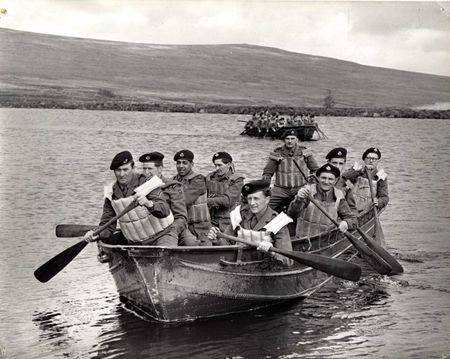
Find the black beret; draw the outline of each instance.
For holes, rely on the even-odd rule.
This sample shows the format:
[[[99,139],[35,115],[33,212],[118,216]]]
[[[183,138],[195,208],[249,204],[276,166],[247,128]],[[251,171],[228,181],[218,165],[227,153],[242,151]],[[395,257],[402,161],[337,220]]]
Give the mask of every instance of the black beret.
[[[381,157],[381,151],[377,148],[372,147],[370,148],[369,148],[363,153],[362,158],[364,161],[365,159],[369,153],[374,153],[378,155],[378,159],[382,158]]]
[[[162,153],[158,152],[149,152],[151,153],[142,154],[144,155],[140,156],[139,161],[143,163],[150,162],[152,162],[156,164],[162,165],[164,156]]]
[[[290,130],[283,132],[281,136],[282,141],[283,140],[288,136],[296,136],[297,138],[297,134],[296,130]]]
[[[124,151],[117,154],[116,154],[111,163],[110,168],[112,170],[114,170],[123,165],[134,162],[133,161],[133,158],[130,152],[128,151]]]
[[[212,162],[214,162],[216,160],[221,159],[225,162],[232,162],[233,160],[230,154],[226,152],[218,152],[214,154],[212,158]]]
[[[331,160],[333,158],[342,158],[346,159],[347,154],[347,150],[346,149],[342,147],[332,149],[325,157],[327,160]]]
[[[256,180],[248,183],[244,184],[241,190],[242,196],[246,197],[250,194],[260,191],[261,191],[270,187],[270,182],[263,180]]]
[[[174,156],[174,161],[180,160],[186,160],[193,161],[194,157],[194,153],[188,150],[180,150],[182,151],[178,151]]]
[[[318,169],[317,170],[315,174],[318,178],[320,175],[320,174],[325,172],[334,174],[337,179],[340,175],[340,170],[336,167],[330,164],[326,164],[324,165]]]

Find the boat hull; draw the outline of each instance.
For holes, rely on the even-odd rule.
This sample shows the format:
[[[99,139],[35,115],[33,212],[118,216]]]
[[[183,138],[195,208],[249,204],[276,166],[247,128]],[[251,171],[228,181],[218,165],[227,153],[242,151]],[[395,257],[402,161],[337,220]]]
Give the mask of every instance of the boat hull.
[[[168,248],[164,247],[110,245],[100,242],[101,253],[108,258],[109,268],[117,287],[121,300],[154,319],[167,322],[192,320],[253,310],[296,299],[299,300],[307,297],[319,289],[332,278],[327,274],[298,263],[291,267],[284,267],[273,261],[264,259],[262,254],[251,248],[244,248],[239,246],[183,247]],[[347,238],[334,230],[311,239],[311,252],[331,257],[349,260],[355,255]],[[301,250],[310,245],[308,241],[293,241],[294,250]],[[365,231],[370,232],[374,229],[371,220],[365,224]]]
[[[281,139],[285,133],[287,133],[293,130],[295,131],[298,138],[302,141],[308,141],[313,140],[314,133],[317,131],[316,125],[312,124],[310,125],[306,125],[291,127],[285,127],[274,129],[259,129],[255,127],[250,128],[246,128],[241,134],[246,136],[266,138]]]

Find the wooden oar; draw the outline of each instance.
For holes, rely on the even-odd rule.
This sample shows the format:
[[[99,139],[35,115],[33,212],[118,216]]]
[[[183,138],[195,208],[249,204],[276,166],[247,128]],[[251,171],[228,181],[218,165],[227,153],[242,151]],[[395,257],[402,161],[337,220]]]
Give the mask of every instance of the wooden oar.
[[[274,252],[292,259],[302,264],[334,276],[348,280],[354,281],[358,281],[361,275],[361,267],[353,263],[347,262],[343,260],[328,257],[309,253],[289,251],[274,247],[270,247],[270,251]],[[219,232],[217,236],[233,241],[240,242],[249,246],[258,247],[258,245],[252,242]]]
[[[376,242],[369,238],[366,234],[364,237],[358,227],[358,231],[362,236],[368,245],[382,257],[392,268],[391,275],[403,273],[404,270],[400,263],[386,250],[380,245]],[[377,207],[375,203],[375,195],[374,190],[372,184],[371,176],[367,168],[365,168],[366,173],[369,183],[369,187],[372,201],[373,205],[374,217],[374,234],[379,243],[384,243],[384,236],[379,219]]]
[[[57,224],[55,231],[56,237],[62,238],[79,237],[84,235],[84,234],[90,230],[94,230],[97,226],[93,225],[70,224],[59,224],[58,226]]]
[[[373,205],[374,216],[375,220],[374,231],[374,236],[379,242],[380,243],[384,243],[384,234],[381,228],[381,224],[379,221],[378,211],[376,207],[375,200],[375,193],[372,182],[371,175],[369,172],[368,168],[366,166],[365,171],[369,183],[369,187],[371,198]]]
[[[361,241],[354,236],[350,232],[345,232],[344,234],[356,249],[357,249],[361,256],[363,258],[379,273],[384,275],[389,273],[392,271],[392,267],[379,255],[372,250]],[[328,219],[337,227],[339,227],[339,223],[333,218],[327,212],[312,196],[308,196],[308,198]]]
[[[361,236],[367,244],[369,248],[370,248],[380,256],[387,263],[391,266],[392,270],[388,275],[394,275],[399,274],[404,272],[403,268],[399,262],[385,249],[380,245],[369,237],[360,227],[356,228],[356,229]]]
[[[35,270],[34,275],[37,280],[44,283],[48,281],[61,271],[65,267],[83,250],[88,243],[83,238],[83,240],[65,250],[52,258]],[[139,205],[136,200],[129,205],[121,212],[115,216],[106,223],[93,232],[94,237],[99,234],[111,224],[124,215]]]

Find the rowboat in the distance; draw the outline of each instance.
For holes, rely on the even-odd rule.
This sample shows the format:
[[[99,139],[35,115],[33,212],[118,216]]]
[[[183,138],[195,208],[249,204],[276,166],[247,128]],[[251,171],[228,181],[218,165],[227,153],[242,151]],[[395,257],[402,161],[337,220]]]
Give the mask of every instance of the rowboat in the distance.
[[[292,126],[288,127],[274,128],[269,129],[265,128],[260,129],[256,127],[252,127],[244,129],[240,134],[243,135],[254,137],[266,138],[279,139],[283,138],[287,133],[291,133],[291,131],[295,131],[297,137],[302,141],[309,141],[314,140],[314,135],[317,131],[317,136],[319,139],[321,135],[318,129],[318,124],[307,124],[309,125]]]
[[[305,299],[326,284],[333,276],[297,262],[289,267],[283,266],[253,248],[236,245],[193,247],[157,247],[137,245],[111,245],[99,241],[99,261],[107,264],[116,284],[120,300],[139,313],[163,322],[187,321],[249,311],[289,301]],[[357,254],[348,238],[334,228],[315,236],[309,241],[301,239],[293,241],[293,249],[299,253],[311,253],[330,258],[337,258],[348,262]],[[359,216],[360,229],[371,236],[374,230],[374,214],[371,209]],[[361,238],[356,231],[353,236]]]

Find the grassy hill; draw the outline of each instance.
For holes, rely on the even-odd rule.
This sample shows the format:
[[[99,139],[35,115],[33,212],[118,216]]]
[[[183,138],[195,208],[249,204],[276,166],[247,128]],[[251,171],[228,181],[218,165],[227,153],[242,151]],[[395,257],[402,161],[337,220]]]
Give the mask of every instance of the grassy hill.
[[[450,101],[450,77],[423,74],[361,65],[346,61],[285,51],[279,49],[242,44],[220,45],[158,45],[105,41],[57,36],[0,29],[2,48],[0,68],[0,107],[16,102],[24,103],[52,101],[59,104],[104,102],[139,103],[149,104],[160,103],[185,104],[255,105],[268,106],[275,105],[321,107],[328,88],[332,91],[337,107],[388,107],[407,108]]]

